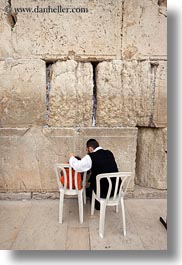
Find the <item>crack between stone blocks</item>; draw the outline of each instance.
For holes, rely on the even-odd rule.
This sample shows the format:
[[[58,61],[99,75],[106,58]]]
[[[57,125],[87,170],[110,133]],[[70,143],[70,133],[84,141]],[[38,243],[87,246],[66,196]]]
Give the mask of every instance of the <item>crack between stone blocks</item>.
[[[167,13],[166,13],[161,9],[159,9],[159,15],[161,15],[167,18]]]
[[[91,62],[93,70],[93,101],[92,116],[92,127],[96,127],[96,122],[97,106],[97,68],[98,62]]]
[[[156,3],[160,6],[168,7],[167,6],[167,0],[158,0],[158,3]]]
[[[158,8],[159,15],[161,15],[167,18],[167,0],[158,0],[157,5],[158,3],[159,9]]]
[[[17,22],[17,13],[15,13],[12,7],[12,5],[11,0],[7,0],[6,2],[7,4],[4,9],[5,13],[6,12],[8,24],[11,26],[11,30],[12,32]]]
[[[21,137],[25,135],[31,128],[29,128],[31,127],[27,128],[23,134],[22,133]]]
[[[79,98],[77,84],[79,83],[79,79],[78,74],[80,63],[81,63],[83,62],[79,62],[74,60],[76,63],[76,67],[74,69],[74,75],[76,79],[75,90],[76,98],[76,102],[79,102]],[[76,108],[76,113],[75,117],[76,115],[75,121],[76,125],[76,129],[77,127],[79,131],[80,126],[79,113],[79,108]]]
[[[46,61],[46,100],[45,98],[46,106],[46,126],[50,126],[48,125],[49,119],[50,108],[49,105],[49,97],[51,89],[51,83],[52,73],[51,69],[53,64],[57,62],[53,61],[55,62],[51,61]]]
[[[125,3],[125,0],[122,0],[122,12],[121,27],[121,57],[122,59],[123,47],[123,36],[124,24],[124,20],[125,6],[124,7]]]
[[[152,96],[151,94],[152,99],[151,114],[150,114],[148,127],[156,127],[154,123],[153,118],[155,106],[155,99],[156,85],[157,69],[159,65],[160,64],[156,62],[152,62],[150,63],[151,67],[151,78],[150,85]]]

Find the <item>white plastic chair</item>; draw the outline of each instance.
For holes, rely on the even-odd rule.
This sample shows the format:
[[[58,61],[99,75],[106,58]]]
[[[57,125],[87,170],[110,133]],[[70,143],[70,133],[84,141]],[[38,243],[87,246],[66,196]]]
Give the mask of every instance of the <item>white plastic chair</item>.
[[[128,188],[128,186],[133,174],[130,172],[118,172],[114,173],[108,173],[100,174],[96,176],[96,195],[94,191],[92,192],[91,211],[91,215],[94,215],[95,201],[96,200],[100,202],[100,209],[99,230],[99,234],[102,239],[104,236],[104,232],[105,216],[106,206],[116,206],[116,211],[118,214],[118,207],[120,203],[121,205],[122,212],[123,226],[123,232],[125,237],[126,235],[126,224],[125,215],[124,200],[124,196]],[[108,180],[109,185],[107,194],[106,198],[101,198],[100,195],[100,183],[101,179],[105,179],[104,178]],[[111,180],[112,178],[116,178],[114,193],[114,197],[110,197],[110,196],[112,189],[112,184]],[[120,189],[119,186],[120,180],[122,180],[122,182],[120,186]],[[117,195],[118,187],[119,191]]]
[[[74,180],[75,187],[73,190],[72,183],[72,168],[68,165],[70,164],[56,164],[55,163],[54,168],[56,175],[58,186],[60,193],[59,212],[59,223],[62,223],[63,221],[63,209],[64,195],[77,195],[78,197],[79,215],[80,223],[83,223],[83,199],[85,204],[86,204],[86,176],[87,172],[84,172],[83,176],[82,185],[82,189],[78,190],[77,173],[79,173],[75,171]],[[67,188],[67,174],[65,168],[68,168],[69,170],[69,188]],[[64,178],[64,184],[62,184],[60,180],[61,174],[62,171]]]

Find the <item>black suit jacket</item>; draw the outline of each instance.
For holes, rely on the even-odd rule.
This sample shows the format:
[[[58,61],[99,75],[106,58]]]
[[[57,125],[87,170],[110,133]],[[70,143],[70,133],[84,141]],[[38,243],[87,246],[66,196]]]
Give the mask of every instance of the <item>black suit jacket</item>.
[[[105,173],[109,173],[118,172],[118,168],[113,154],[111,151],[102,149],[100,149],[95,152],[89,154],[92,161],[91,175],[89,180],[91,189],[94,189],[95,193],[96,191],[96,176],[99,174]],[[107,194],[108,188],[108,181],[103,179],[102,181],[101,179],[101,197],[105,198]],[[111,195],[112,197],[114,193],[115,181],[116,181],[113,177],[112,182],[112,190]]]

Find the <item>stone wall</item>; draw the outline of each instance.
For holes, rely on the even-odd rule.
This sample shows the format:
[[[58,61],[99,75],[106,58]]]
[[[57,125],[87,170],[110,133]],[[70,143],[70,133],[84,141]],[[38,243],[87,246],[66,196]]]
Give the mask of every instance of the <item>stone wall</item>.
[[[50,112],[48,122],[49,126],[56,126],[69,127],[82,126],[88,127],[92,125],[92,119],[91,121],[93,106],[92,102],[93,98],[93,71],[91,63],[83,63],[71,60],[63,62],[58,61],[58,62],[52,65],[51,71],[52,73],[50,85],[51,89],[49,95],[49,108]]]
[[[83,60],[92,60],[97,59],[102,60],[121,57],[121,38],[119,37],[121,33],[122,9],[122,1],[118,0],[80,0],[76,1],[68,0],[55,0],[51,1],[47,0],[26,0],[22,2],[21,0],[11,0],[11,6],[13,9],[18,8],[28,8],[29,12],[19,12],[16,16],[16,23],[11,24],[11,17],[7,18],[5,14],[1,14],[3,23],[3,36],[7,36],[7,46],[4,44],[1,51],[2,57],[11,56],[18,58],[20,57],[27,58],[57,59],[66,60],[68,59]],[[6,0],[2,0],[1,7],[7,6]],[[57,9],[55,13],[53,9]],[[40,12],[45,10],[45,12]]]
[[[46,77],[45,66],[45,62],[41,60],[13,59],[9,58],[3,61],[0,61],[0,122],[0,127],[21,127],[45,125],[46,121],[45,89]]]
[[[167,189],[166,174],[167,176],[167,130],[159,128],[155,129],[146,129],[144,128],[139,130],[138,135],[138,143],[136,167],[136,183],[137,183],[145,187],[148,187],[160,189]]]
[[[85,142],[90,138],[97,138],[102,147],[110,149],[114,153],[120,170],[130,170],[135,174],[129,189],[134,190],[136,184],[149,188],[162,189],[167,189],[166,157],[167,119],[167,6],[166,0],[130,0],[81,0],[77,1],[67,0],[59,1],[37,0],[13,0],[9,1],[4,0],[0,1],[0,38],[3,40],[0,45],[0,191],[5,192],[12,191],[37,192],[42,191],[49,192],[58,190],[53,170],[54,162],[67,162],[69,152],[74,152],[82,157],[85,153]]]
[[[165,61],[142,61],[132,60],[128,61],[122,60],[114,60],[111,62],[103,62],[98,64],[97,69],[97,126],[129,126],[133,127],[137,126],[144,127],[161,127],[166,126],[167,117],[166,106],[167,66]]]
[[[167,34],[167,29],[166,25],[167,19],[167,0],[132,0],[130,1],[123,1],[124,3],[123,35],[122,42],[122,54],[123,58],[128,59],[166,59],[167,51],[167,40],[166,42]]]
[[[12,128],[10,129],[6,128],[0,129],[0,143],[1,147],[0,152],[1,161],[0,168],[0,190],[13,191],[21,192],[22,191],[57,191],[57,184],[55,175],[53,170],[53,166],[55,163],[68,161],[69,153],[72,152],[81,157],[85,154],[85,143],[88,138],[97,138],[100,143],[100,145],[107,149],[111,149],[116,157],[116,161],[120,170],[133,172],[133,176],[135,172],[136,144],[137,136],[137,128],[120,128],[116,129],[100,128],[83,128],[80,130],[69,128],[47,128],[34,127],[30,128]],[[130,189],[134,189],[134,178],[130,184]]]

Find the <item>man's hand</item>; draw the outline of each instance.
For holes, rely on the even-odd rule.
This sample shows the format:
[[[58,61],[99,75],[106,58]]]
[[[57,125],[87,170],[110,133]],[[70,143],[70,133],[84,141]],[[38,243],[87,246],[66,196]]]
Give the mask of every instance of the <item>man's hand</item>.
[[[75,155],[72,153],[70,153],[69,155],[69,159],[70,158]]]

